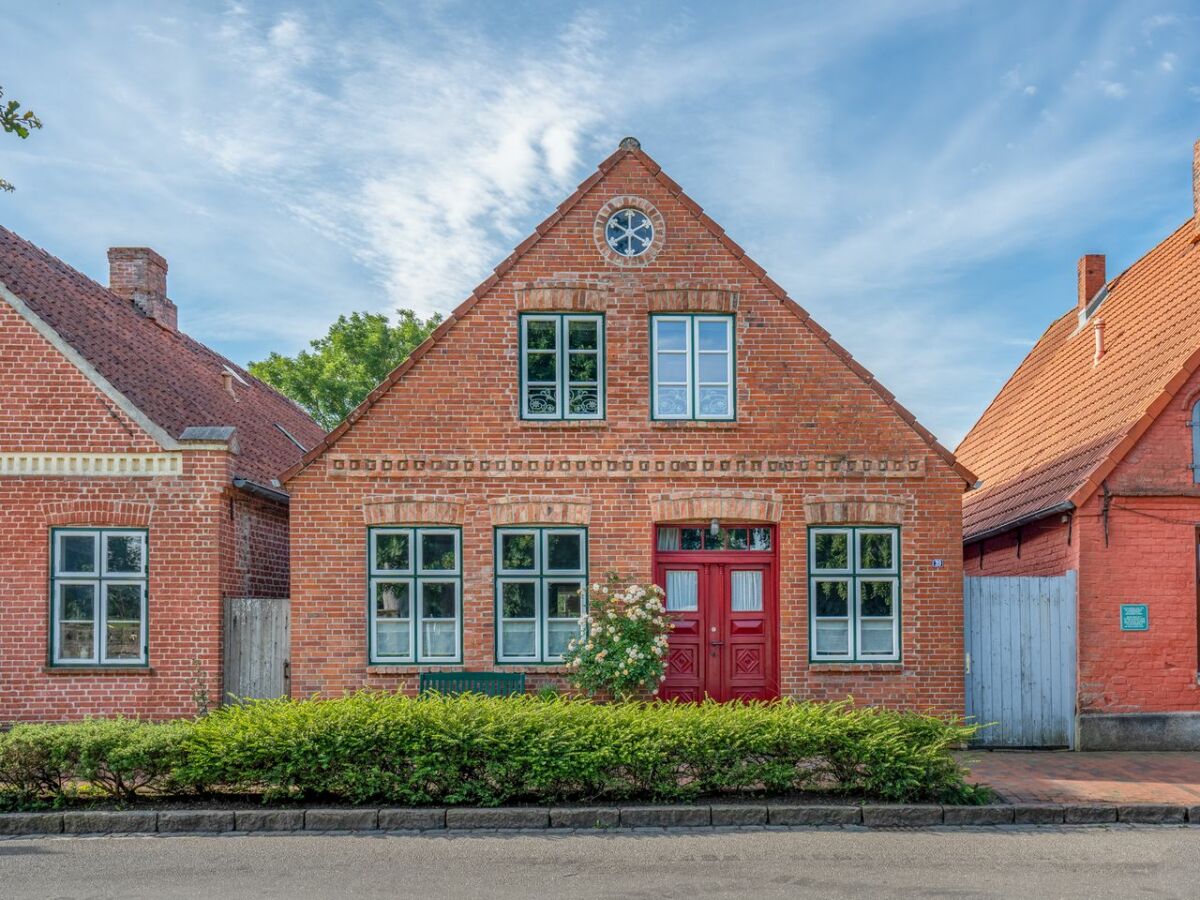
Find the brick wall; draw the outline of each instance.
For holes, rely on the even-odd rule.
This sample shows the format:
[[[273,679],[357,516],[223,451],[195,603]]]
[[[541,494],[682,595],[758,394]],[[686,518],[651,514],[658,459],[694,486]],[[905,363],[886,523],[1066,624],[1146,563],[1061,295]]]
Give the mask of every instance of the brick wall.
[[[1017,529],[963,546],[963,569],[966,576],[1057,576],[1078,567],[1078,544],[1073,527],[1060,516],[1053,516],[1021,527],[1019,539]]]
[[[681,491],[742,492],[751,511],[755,498],[769,493],[779,505],[782,690],[787,695],[859,701],[958,712],[962,710],[961,478],[696,218],[691,209],[632,157],[623,159],[486,291],[481,300],[340,439],[334,450],[291,481],[293,694],[335,694],[364,686],[412,690],[416,668],[367,666],[365,527],[380,500],[411,511],[415,494],[461,509],[464,559],[465,669],[495,669],[492,564],[493,509],[509,509],[508,496],[577,502],[587,508],[592,581],[615,569],[627,580],[651,580],[653,510],[666,508]],[[847,666],[807,664],[806,500],[837,505],[836,498],[901,517],[903,663]],[[565,477],[387,477],[334,469],[335,454],[344,467],[385,454],[483,454],[608,461],[648,457],[674,460],[746,456],[898,455],[920,463],[912,476],[771,474],[713,477],[687,473],[623,477],[584,471]],[[603,311],[607,321],[607,420],[597,423],[522,422],[518,413],[518,310],[553,307],[555,297],[565,305]],[[649,416],[648,311],[660,308],[731,308],[737,301],[737,423],[651,422]],[[659,254],[643,268],[614,267],[596,248],[593,229],[601,206],[618,194],[645,198],[661,213],[666,235]],[[529,668],[531,684],[562,678],[555,668]]]

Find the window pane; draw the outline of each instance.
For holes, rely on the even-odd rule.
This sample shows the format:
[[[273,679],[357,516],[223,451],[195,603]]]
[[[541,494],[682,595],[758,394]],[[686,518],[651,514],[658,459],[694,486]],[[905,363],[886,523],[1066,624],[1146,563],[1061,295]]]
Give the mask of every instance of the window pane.
[[[61,587],[62,605],[62,620],[90,620],[94,618],[95,593],[95,586],[91,584],[66,584]]]
[[[847,617],[849,609],[849,581],[819,581],[814,583],[816,616],[821,617]]]
[[[862,622],[860,627],[861,641],[860,651],[862,655],[890,655],[894,653],[892,624],[892,620],[867,620]]]
[[[693,570],[667,571],[666,576],[666,609],[673,611],[697,611],[697,597],[698,583],[697,572]]]
[[[728,529],[726,533],[726,538],[727,548],[731,550],[744,550],[748,549],[748,534],[746,529]]]
[[[60,555],[59,564],[59,571],[78,573],[92,573],[96,571],[95,558],[96,535],[65,535],[60,538],[59,551]]]
[[[893,583],[889,581],[864,581],[859,584],[861,599],[860,613],[864,616],[891,616],[893,612]]]
[[[537,654],[535,642],[537,623],[531,622],[508,622],[502,623],[502,655],[506,657],[533,657]]]
[[[666,416],[687,415],[687,387],[659,387],[657,391],[657,399],[656,414]]]
[[[139,660],[141,656],[141,609],[142,589],[140,585],[118,585],[106,585],[105,660]]]
[[[585,416],[590,415],[599,415],[599,387],[571,387],[568,392],[569,402],[568,412],[573,415]]]
[[[729,381],[727,368],[728,358],[726,354],[703,353],[699,354],[698,376],[699,382],[725,383]]]
[[[68,660],[91,659],[93,655],[94,623],[90,621],[84,622],[72,622],[62,621],[60,625],[60,635],[59,658]]]
[[[426,619],[453,619],[456,614],[457,584],[446,582],[421,583],[422,601],[422,616]]]
[[[421,533],[421,565],[423,571],[454,571],[458,568],[455,549],[456,537],[453,533]]]
[[[546,587],[547,617],[552,618],[565,618],[578,619],[581,613],[581,584],[575,583],[547,582]]]
[[[375,564],[376,570],[385,571],[407,571],[411,569],[410,558],[410,539],[408,533],[384,533],[374,532],[373,536],[375,543]]]
[[[529,353],[527,357],[526,377],[529,382],[553,382],[557,379],[556,365],[556,355],[544,353]]]
[[[528,387],[526,391],[526,406],[528,414],[537,415],[551,415],[557,413],[557,388],[553,386],[544,386],[540,387]]]
[[[754,528],[750,530],[750,549],[758,551],[769,551],[771,548],[771,530],[768,528]]]
[[[534,618],[536,611],[536,584],[532,582],[504,582],[501,586],[501,606],[503,618]]]
[[[663,527],[658,529],[658,536],[657,549],[660,551],[665,551],[680,550],[681,529],[674,527]]]
[[[816,653],[820,655],[845,655],[849,653],[848,633],[848,622],[817,622],[815,627],[816,635]]]
[[[598,382],[598,357],[594,354],[572,354],[569,356],[568,379],[572,382]]]
[[[698,528],[683,528],[681,535],[681,549],[686,550],[698,550],[702,548],[703,530]]]
[[[848,569],[848,535],[844,533],[837,533],[821,532],[813,535],[814,545],[814,569]]]
[[[423,656],[428,657],[437,657],[452,658],[456,656],[456,631],[454,622],[426,622],[422,623]]]
[[[501,544],[501,567],[505,570],[518,570],[533,571],[535,567],[536,534],[530,533],[515,534],[507,533],[502,533],[500,538]]]
[[[582,557],[582,544],[581,535],[573,533],[547,533],[547,559],[545,565],[547,571],[578,571],[583,568]]]
[[[683,383],[687,381],[687,355],[658,353],[656,369],[656,378],[659,383]]]
[[[656,320],[655,324],[656,342],[656,350],[673,350],[684,351],[687,346],[687,321],[673,320],[668,321]]]
[[[546,657],[551,658],[561,657],[565,653],[570,640],[579,636],[580,632],[578,624],[573,622],[549,622],[547,629],[547,639]]]
[[[376,622],[376,656],[381,657],[392,657],[411,658],[411,644],[410,621],[385,621]]]
[[[705,550],[721,550],[725,548],[726,536],[726,531],[722,528],[715,535],[708,529],[703,529],[703,541]]]
[[[894,566],[893,537],[892,533],[876,533],[868,532],[858,534],[859,544],[859,555],[858,568],[863,569],[891,570]]]
[[[144,571],[144,544],[143,535],[108,535],[106,539],[106,573],[128,573],[139,574]]]
[[[724,320],[718,321],[708,321],[700,320],[698,324],[698,351],[705,351],[724,350],[728,349],[728,322]]]
[[[598,349],[599,322],[592,320],[570,320],[568,324],[568,349]]]
[[[526,320],[526,348],[530,350],[540,349],[553,350],[557,348],[557,322],[553,320]]]
[[[141,620],[141,608],[142,590],[141,585],[131,584],[108,584],[106,588],[106,615],[109,620]]]
[[[411,615],[411,591],[410,584],[406,582],[381,582],[376,584],[375,604],[377,618],[398,619],[408,619]]]
[[[742,612],[761,611],[763,607],[763,584],[761,571],[733,571],[731,575],[731,609],[735,612]]]
[[[724,416],[730,413],[729,389],[725,387],[700,387],[699,392],[699,414],[703,416]]]

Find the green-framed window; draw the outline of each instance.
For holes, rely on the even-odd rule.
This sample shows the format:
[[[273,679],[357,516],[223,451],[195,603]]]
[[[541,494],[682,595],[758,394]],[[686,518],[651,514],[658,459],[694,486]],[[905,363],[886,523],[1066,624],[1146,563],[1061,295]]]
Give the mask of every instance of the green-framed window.
[[[899,660],[901,651],[900,570],[900,536],[897,527],[811,527],[808,532],[809,559],[810,659],[815,662],[866,662]]]
[[[460,529],[452,527],[387,527],[368,528],[369,658],[373,664],[452,664],[462,662],[462,554]]]
[[[595,314],[529,313],[520,315],[520,393],[521,417],[528,419],[603,419],[605,415],[605,341],[604,316]]]
[[[730,315],[651,315],[651,399],[652,419],[734,420],[735,416],[736,374],[734,317]]]
[[[57,666],[145,665],[148,659],[147,636],[148,537],[146,530],[91,528],[54,528],[51,533],[51,663]]]
[[[554,528],[514,527],[497,529],[495,533],[496,585],[496,659],[505,663],[552,663],[561,661],[569,641],[581,633],[580,619],[586,607],[587,563],[587,531],[582,528]]]

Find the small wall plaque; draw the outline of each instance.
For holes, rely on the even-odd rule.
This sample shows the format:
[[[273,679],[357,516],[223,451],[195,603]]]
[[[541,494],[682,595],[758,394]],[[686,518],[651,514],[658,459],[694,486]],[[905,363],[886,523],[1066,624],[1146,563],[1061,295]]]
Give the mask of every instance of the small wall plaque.
[[[1144,604],[1122,604],[1120,608],[1120,627],[1122,631],[1147,631],[1149,627],[1148,614],[1148,606]]]

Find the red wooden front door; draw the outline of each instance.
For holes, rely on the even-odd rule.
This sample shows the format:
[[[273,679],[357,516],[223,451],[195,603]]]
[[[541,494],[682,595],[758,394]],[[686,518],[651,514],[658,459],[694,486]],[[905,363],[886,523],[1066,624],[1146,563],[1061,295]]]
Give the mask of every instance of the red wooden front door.
[[[770,699],[778,696],[778,627],[775,536],[773,529],[755,528],[758,539],[752,546],[749,540],[730,541],[725,534],[737,531],[737,526],[721,529],[721,546],[697,550],[679,548],[679,540],[658,540],[655,558],[655,582],[667,592],[667,605],[676,625],[669,638],[666,677],[659,694],[663,698],[696,701],[709,697],[721,701],[740,699]],[[706,531],[701,546],[712,537]]]

